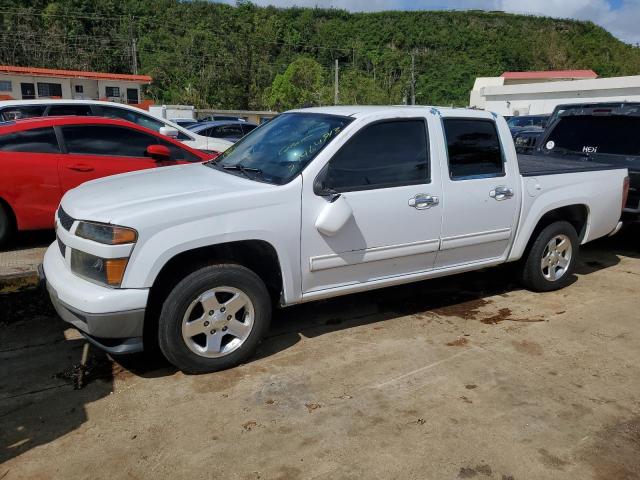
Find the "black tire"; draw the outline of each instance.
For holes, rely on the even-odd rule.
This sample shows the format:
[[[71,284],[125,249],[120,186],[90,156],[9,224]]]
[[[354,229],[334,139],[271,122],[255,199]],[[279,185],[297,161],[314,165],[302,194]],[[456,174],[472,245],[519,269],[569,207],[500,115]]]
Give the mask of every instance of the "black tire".
[[[13,219],[13,217],[9,211],[7,211],[7,207],[0,203],[0,247],[4,247],[8,244],[12,237],[15,232],[15,225]]]
[[[578,236],[573,226],[569,223],[565,221],[558,221],[549,225],[540,231],[532,244],[521,265],[520,276],[520,280],[525,287],[533,291],[542,292],[557,290],[565,287],[571,283],[573,279],[573,273],[579,252],[579,241]],[[567,237],[570,243],[571,251],[569,262],[561,276],[555,280],[551,280],[545,277],[541,264],[544,255],[547,250],[547,246],[551,240],[562,235]]]
[[[217,264],[198,269],[187,276],[174,287],[164,302],[159,319],[158,330],[158,341],[160,349],[170,362],[185,373],[206,373],[231,368],[246,360],[254,353],[270,324],[272,309],[271,300],[264,282],[252,271],[242,266],[234,264]],[[182,334],[183,318],[194,301],[201,295],[211,289],[222,286],[235,288],[245,294],[253,305],[253,325],[250,332],[242,344],[234,350],[223,356],[212,358],[199,355],[188,346]]]

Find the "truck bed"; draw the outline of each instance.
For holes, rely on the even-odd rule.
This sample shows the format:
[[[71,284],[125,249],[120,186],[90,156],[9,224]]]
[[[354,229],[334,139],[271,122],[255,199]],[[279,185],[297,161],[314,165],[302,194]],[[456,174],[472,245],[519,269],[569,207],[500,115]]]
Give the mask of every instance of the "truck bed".
[[[601,163],[549,156],[523,155],[519,153],[518,160],[520,173],[524,177],[548,175],[606,170],[621,168]]]

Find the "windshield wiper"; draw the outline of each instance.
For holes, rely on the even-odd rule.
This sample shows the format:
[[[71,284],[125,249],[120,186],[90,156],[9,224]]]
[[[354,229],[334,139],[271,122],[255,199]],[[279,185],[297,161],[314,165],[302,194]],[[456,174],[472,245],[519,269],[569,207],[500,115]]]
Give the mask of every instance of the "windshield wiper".
[[[263,173],[261,169],[250,167],[246,167],[238,163],[239,164],[231,165],[224,165],[223,164],[222,169],[227,170],[233,170],[240,171],[244,176],[249,177],[248,173],[255,173],[261,175]]]

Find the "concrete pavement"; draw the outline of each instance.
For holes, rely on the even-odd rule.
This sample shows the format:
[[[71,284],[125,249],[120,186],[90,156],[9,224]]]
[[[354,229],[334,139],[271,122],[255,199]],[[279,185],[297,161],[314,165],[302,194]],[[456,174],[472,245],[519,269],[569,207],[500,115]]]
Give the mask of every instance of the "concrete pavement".
[[[630,229],[586,248],[574,283],[565,290],[543,294],[529,293],[510,281],[508,268],[494,269],[293,307],[280,311],[256,359],[238,368],[209,375],[185,376],[169,366],[137,357],[117,364],[94,349],[87,387],[73,390],[73,364],[79,362],[83,341],[54,315],[43,295],[29,291],[0,295],[0,311],[6,312],[0,334],[0,479],[9,480],[26,478],[379,479],[565,479],[628,480],[640,478],[640,236],[640,229]]]

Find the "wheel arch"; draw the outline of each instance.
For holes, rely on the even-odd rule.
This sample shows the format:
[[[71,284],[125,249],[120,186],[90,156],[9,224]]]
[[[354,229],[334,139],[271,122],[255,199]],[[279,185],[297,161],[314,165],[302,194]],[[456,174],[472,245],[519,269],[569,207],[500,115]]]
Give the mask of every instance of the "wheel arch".
[[[549,225],[557,221],[566,221],[574,227],[578,236],[579,243],[580,245],[587,236],[589,227],[590,212],[589,205],[582,203],[577,203],[566,205],[552,208],[541,214],[530,233],[524,246],[517,250],[511,252],[510,259],[515,260],[525,256],[540,232]]]
[[[241,240],[200,247],[180,252],[167,261],[156,276],[150,289],[145,316],[145,343],[155,340],[157,336],[157,322],[163,301],[174,286],[189,273],[201,267],[218,263],[233,263],[244,266],[258,275],[264,282],[274,303],[279,302],[284,288],[282,267],[276,248],[270,243],[264,240],[252,239],[254,240]]]
[[[17,230],[18,228],[18,218],[16,213],[9,202],[4,198],[0,196],[0,207],[4,209],[7,213],[14,229]]]

